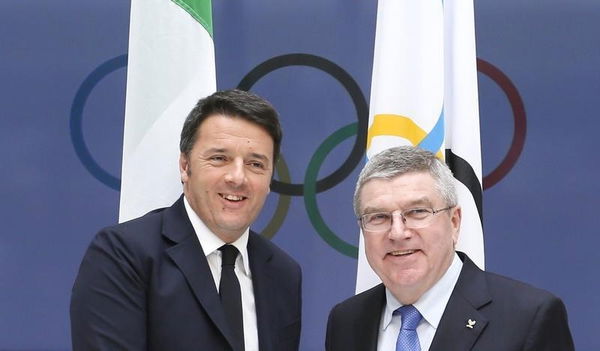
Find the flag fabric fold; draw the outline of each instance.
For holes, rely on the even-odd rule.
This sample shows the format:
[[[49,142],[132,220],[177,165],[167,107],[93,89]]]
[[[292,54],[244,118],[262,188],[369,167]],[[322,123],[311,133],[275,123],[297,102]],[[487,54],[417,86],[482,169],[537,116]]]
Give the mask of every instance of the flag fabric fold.
[[[216,76],[214,46],[212,35],[212,13],[210,0],[132,0],[131,7],[126,99],[119,221],[124,221],[137,217],[153,209],[171,205],[182,191],[178,167],[179,147],[179,135],[185,118],[199,98],[213,93],[216,89]]]
[[[457,249],[466,252],[477,265],[484,268],[484,254],[481,210],[482,182],[478,104],[473,1],[469,0],[425,0],[421,1],[401,0],[380,0],[378,5],[370,104],[367,159],[388,147],[403,145],[418,146],[433,152],[449,164],[457,180],[457,189],[463,212],[460,236]],[[359,247],[356,292],[361,292],[379,283],[379,279],[369,266],[365,256],[363,239],[361,234]]]

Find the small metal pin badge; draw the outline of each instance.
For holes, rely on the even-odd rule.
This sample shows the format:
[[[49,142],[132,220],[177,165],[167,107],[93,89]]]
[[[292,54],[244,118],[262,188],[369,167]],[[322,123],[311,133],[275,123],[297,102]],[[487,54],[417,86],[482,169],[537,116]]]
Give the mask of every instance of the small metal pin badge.
[[[468,328],[473,329],[473,328],[476,323],[476,321],[474,320],[468,319],[466,326]]]

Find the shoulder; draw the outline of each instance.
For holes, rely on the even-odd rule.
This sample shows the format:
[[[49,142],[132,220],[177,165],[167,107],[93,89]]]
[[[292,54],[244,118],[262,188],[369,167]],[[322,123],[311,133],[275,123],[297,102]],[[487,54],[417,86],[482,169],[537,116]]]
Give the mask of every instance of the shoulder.
[[[490,288],[490,292],[494,298],[508,298],[512,300],[520,300],[527,304],[549,300],[557,299],[558,298],[548,291],[536,287],[527,283],[498,274],[491,272],[485,272],[486,279]]]
[[[343,316],[367,314],[375,310],[380,313],[382,308],[385,303],[385,288],[383,284],[380,284],[376,286],[351,297],[339,303],[332,308],[331,315],[341,315]]]
[[[160,208],[155,210],[151,211],[140,217],[133,219],[117,224],[105,227],[102,231],[105,231],[121,233],[127,233],[128,235],[132,235],[137,232],[145,231],[151,228],[155,228],[160,229],[163,220],[163,216],[165,212],[168,208]]]
[[[532,318],[542,311],[553,311],[559,314],[566,314],[566,310],[562,301],[556,296],[550,292],[536,287],[524,282],[495,273],[481,270],[463,253],[460,258],[465,262],[456,287],[474,306],[482,306],[484,310],[494,311],[494,314],[506,314],[515,318],[514,311],[520,319]]]
[[[172,246],[177,242],[184,239],[189,234],[191,226],[187,217],[183,215],[181,201],[177,201],[173,206],[154,210],[140,217],[121,223],[103,228],[97,233],[90,244],[86,254],[91,259],[102,261],[103,257],[107,259],[113,256],[113,262],[117,258],[126,258],[125,263],[133,265],[138,265],[150,263],[163,256],[166,249]],[[97,255],[89,255],[95,253]]]
[[[547,291],[533,286],[527,283],[495,273],[481,270],[463,253],[458,253],[463,262],[463,267],[457,285],[462,289],[473,293],[486,291],[493,300],[502,300],[514,302],[521,301],[520,304],[531,305],[543,301],[557,299],[553,294]]]
[[[496,339],[513,340],[519,343],[524,342],[525,346],[521,349],[532,350],[574,350],[568,324],[567,310],[562,300],[550,292],[520,281],[495,273],[481,271],[472,262],[465,260],[460,279],[465,277],[458,288],[467,299],[475,306],[480,306],[480,311],[494,322],[495,328],[491,328],[488,335],[495,335]]]
[[[164,208],[147,213],[141,217],[121,223],[103,228],[98,232],[92,242],[92,245],[112,245],[127,246],[133,248],[145,247],[153,244],[160,239],[160,235],[163,221]]]
[[[541,298],[548,298],[553,297],[552,293],[529,284],[503,275],[491,272],[485,272],[486,279],[491,287],[500,294],[502,291],[511,292],[511,295],[517,295],[521,296],[525,293],[525,296],[538,296]]]
[[[94,236],[83,257],[80,267],[76,284],[80,286],[88,284],[82,282],[101,279],[103,276],[106,280],[121,281],[128,280],[134,282],[140,286],[146,282],[157,262],[165,258],[165,249],[173,245],[162,233],[166,215],[170,208],[156,210],[136,219],[103,228]]]
[[[378,329],[380,321],[382,309],[385,304],[385,288],[382,283],[375,287],[358,294],[343,301],[332,308],[328,316],[326,341],[327,349],[348,349],[347,345],[354,345],[349,349],[357,349],[357,345],[361,344],[364,346],[377,340]],[[341,348],[338,345],[346,345]]]
[[[371,350],[376,348],[377,339],[382,309],[385,304],[385,288],[382,283],[372,288],[347,299],[333,307],[329,315],[327,323],[326,342],[326,350]]]

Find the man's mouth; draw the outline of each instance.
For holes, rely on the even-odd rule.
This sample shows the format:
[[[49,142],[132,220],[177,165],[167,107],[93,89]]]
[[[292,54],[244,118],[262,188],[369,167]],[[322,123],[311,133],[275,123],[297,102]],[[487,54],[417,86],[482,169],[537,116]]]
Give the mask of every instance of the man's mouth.
[[[390,255],[395,256],[405,256],[410,255],[418,251],[419,250],[395,250],[397,251],[393,251],[389,252]]]
[[[220,196],[224,199],[229,201],[238,202],[243,200],[247,198],[247,197],[239,195],[227,194],[219,193]]]

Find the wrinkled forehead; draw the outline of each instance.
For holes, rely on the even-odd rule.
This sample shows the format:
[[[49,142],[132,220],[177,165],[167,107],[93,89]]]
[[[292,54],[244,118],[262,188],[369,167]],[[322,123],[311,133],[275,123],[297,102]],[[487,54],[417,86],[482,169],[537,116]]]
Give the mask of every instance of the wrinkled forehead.
[[[364,207],[366,202],[378,198],[391,201],[393,200],[399,202],[429,204],[433,203],[441,199],[442,197],[436,182],[429,172],[409,172],[390,177],[378,177],[372,178],[364,182],[361,187],[358,195],[361,203],[360,208]]]

